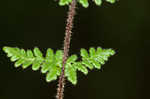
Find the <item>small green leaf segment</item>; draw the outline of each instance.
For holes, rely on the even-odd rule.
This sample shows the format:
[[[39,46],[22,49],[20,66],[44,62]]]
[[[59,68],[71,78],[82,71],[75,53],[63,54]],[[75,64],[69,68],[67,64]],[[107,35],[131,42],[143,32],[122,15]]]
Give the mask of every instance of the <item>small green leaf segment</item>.
[[[46,74],[46,81],[49,82],[57,79],[58,75],[59,77],[61,73],[62,64],[63,52],[62,50],[57,50],[54,54],[54,52],[52,49],[48,48],[46,53],[45,58],[39,48],[34,48],[33,51],[29,50],[20,49],[16,47],[4,47],[3,49],[12,62],[15,62],[15,67],[20,67],[20,66],[24,69],[25,69],[30,66],[32,66],[32,70],[34,70],[35,71],[40,69],[41,72],[45,74]],[[77,71],[79,71],[85,74],[86,76],[88,73],[88,69],[93,70],[91,69],[97,68],[95,69],[100,69],[103,64],[105,64],[105,61],[107,61],[109,57],[115,54],[115,51],[111,49],[103,49],[100,47],[96,48],[98,49],[92,48],[91,49],[90,47],[89,52],[85,49],[81,49],[81,50],[80,54],[82,59],[79,62],[77,55],[72,55],[67,59],[65,67],[65,76],[73,85],[77,84]]]
[[[89,4],[88,0],[77,0],[77,2],[81,4],[81,5],[86,8],[90,5]],[[63,6],[68,5],[73,1],[71,0],[60,0],[59,3],[60,6]],[[97,6],[101,6],[103,0],[93,0]],[[116,0],[104,0],[107,2],[112,3],[112,4],[116,2]]]

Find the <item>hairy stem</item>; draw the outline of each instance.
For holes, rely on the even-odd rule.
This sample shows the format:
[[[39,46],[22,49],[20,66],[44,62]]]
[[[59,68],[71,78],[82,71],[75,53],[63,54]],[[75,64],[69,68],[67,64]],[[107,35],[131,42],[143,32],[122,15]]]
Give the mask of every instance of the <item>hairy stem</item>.
[[[64,83],[65,79],[65,73],[64,75],[65,70],[65,66],[69,51],[70,46],[70,42],[72,31],[73,25],[73,21],[75,13],[76,4],[76,0],[72,0],[72,2],[69,6],[68,16],[67,21],[65,34],[64,43],[64,50],[63,61],[62,66],[63,64],[62,69],[62,71],[60,77],[59,78],[59,82],[57,92],[56,99],[63,99],[63,98],[64,94],[63,96],[65,81]]]

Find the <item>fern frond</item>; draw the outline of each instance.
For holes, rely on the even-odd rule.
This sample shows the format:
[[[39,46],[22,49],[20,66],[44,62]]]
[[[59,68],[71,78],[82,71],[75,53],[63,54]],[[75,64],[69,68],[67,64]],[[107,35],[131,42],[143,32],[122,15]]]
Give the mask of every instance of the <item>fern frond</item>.
[[[103,49],[99,47],[98,47],[96,51],[94,48],[90,48],[89,51],[89,55],[88,53],[85,49],[81,49],[81,53],[82,59],[81,63],[85,66],[89,68],[90,69],[97,68],[95,69],[100,69],[101,67],[101,65],[105,64],[105,61],[107,61],[109,57],[115,54],[114,50],[110,49]]]
[[[40,52],[39,48],[34,48],[33,52],[30,50],[25,51],[24,49],[15,48],[9,47],[5,47],[2,49],[6,52],[8,57],[10,57],[10,60],[13,62],[15,62],[15,67],[23,66],[21,67],[24,69],[32,65],[32,70],[36,71],[37,69],[38,71],[41,66],[41,71],[42,73],[46,73],[46,81],[49,82],[53,80],[56,80],[57,78],[57,76],[59,76],[61,71],[62,63],[62,55],[63,55],[61,50],[56,51],[56,54],[54,54],[53,50],[49,48],[50,49],[47,49],[46,57],[44,58],[41,51]]]
[[[28,66],[32,64],[34,65],[32,66],[37,68],[38,66],[39,65],[43,62],[44,58],[42,57],[42,53],[40,53],[38,48],[35,48],[34,51],[34,56],[33,53],[31,50],[27,50],[26,53],[24,49],[14,48],[8,47],[4,47],[3,49],[8,55],[8,57],[12,58],[10,60],[13,62],[15,62],[15,67],[18,67],[22,65],[22,66],[24,69],[28,67]],[[35,65],[36,62],[36,67]]]
[[[59,5],[61,6],[68,5],[73,1],[71,0],[59,0]],[[77,0],[79,4],[80,3],[83,7],[87,8],[89,5],[88,0]],[[93,0],[97,6],[101,6],[102,2],[102,0]],[[116,2],[116,0],[104,0],[107,2],[112,3],[112,4]]]
[[[76,72],[77,70],[82,72],[86,75],[88,74],[88,70],[87,68],[91,69],[91,70],[95,68],[98,69],[100,69],[103,64],[105,64],[105,63],[108,59],[111,56],[115,54],[115,51],[111,49],[103,49],[99,47],[97,49],[93,48],[90,48],[89,50],[89,54],[87,50],[82,48],[81,51],[81,55],[82,59],[81,61],[77,61],[77,56],[75,55],[70,56],[67,61],[65,68],[66,68],[65,71],[65,75],[72,84],[76,84],[77,82],[77,76]]]
[[[11,58],[9,59],[13,62],[15,62],[15,67],[23,66],[21,67],[24,69],[32,65],[32,70],[34,70],[35,71],[40,69],[41,67],[41,72],[45,74],[46,74],[46,81],[49,82],[57,79],[58,76],[60,76],[61,72],[62,65],[63,53],[61,50],[57,50],[55,54],[52,49],[48,48],[46,54],[46,55],[44,58],[42,52],[38,49],[40,48],[34,48],[33,52],[30,50],[25,51],[24,49],[15,48],[9,47],[4,47],[3,49],[7,54],[7,56]],[[77,84],[77,71],[79,71],[85,74],[86,76],[88,73],[88,69],[95,69],[93,68],[100,69],[101,67],[101,65],[105,64],[109,57],[115,54],[115,52],[111,49],[103,49],[99,47],[97,49],[93,48],[90,48],[88,52],[87,50],[82,48],[81,51],[80,55],[81,53],[82,60],[80,61],[78,61],[78,59],[77,55],[72,55],[67,59],[65,67],[65,76],[73,85]]]

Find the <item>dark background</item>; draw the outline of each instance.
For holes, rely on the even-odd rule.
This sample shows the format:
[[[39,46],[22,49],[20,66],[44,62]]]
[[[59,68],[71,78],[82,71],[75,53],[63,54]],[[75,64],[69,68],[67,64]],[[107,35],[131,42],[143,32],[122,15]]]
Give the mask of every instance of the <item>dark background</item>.
[[[71,85],[68,81],[65,87],[65,99],[150,99],[150,89],[149,85],[150,81],[150,65],[149,61],[150,45],[150,0],[121,0],[114,5],[104,2],[101,7],[97,7],[94,3],[90,2],[90,7],[86,9],[78,5],[75,20],[72,39],[71,44],[70,54],[74,53],[79,54],[80,48],[85,48],[87,49],[92,46],[95,47],[100,46],[104,48],[112,48],[116,51],[116,55],[110,58],[110,59],[104,66],[101,71],[96,70],[92,71],[85,77],[82,73],[78,73],[78,84],[75,86]],[[32,49],[36,46],[38,46],[44,54],[47,48],[59,49],[63,49],[63,43],[65,23],[68,7],[59,7],[57,2],[53,0],[0,0],[0,49],[4,46],[9,46],[22,48],[27,49]],[[0,51],[0,99],[54,99],[56,94],[57,81],[52,82],[48,84],[45,80],[45,75],[41,74],[40,71],[33,72],[30,68],[23,70],[20,68],[15,69],[13,65],[6,56],[6,55],[1,49]]]

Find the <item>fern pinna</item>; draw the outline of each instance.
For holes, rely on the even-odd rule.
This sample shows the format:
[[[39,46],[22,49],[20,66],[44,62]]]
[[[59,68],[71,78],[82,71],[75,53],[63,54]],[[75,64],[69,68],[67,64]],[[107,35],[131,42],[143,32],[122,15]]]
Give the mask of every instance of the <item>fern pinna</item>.
[[[83,7],[87,8],[89,5],[88,0],[77,0],[77,2],[81,4]],[[73,1],[71,0],[60,0],[59,3],[60,6],[68,5]],[[102,2],[102,0],[91,0],[94,1],[96,5],[101,6]],[[111,3],[115,3],[116,0],[104,0],[107,2]]]
[[[45,74],[46,74],[46,81],[49,82],[57,79],[58,76],[60,76],[62,65],[62,58],[63,54],[62,50],[57,50],[55,54],[52,49],[48,48],[45,57],[43,55],[39,48],[34,48],[33,52],[30,50],[25,51],[24,49],[20,49],[16,47],[15,48],[11,47],[4,47],[3,49],[7,54],[7,56],[11,58],[9,59],[13,62],[15,62],[14,66],[16,67],[20,67],[20,66],[24,69],[25,69],[30,66],[32,66],[32,70],[34,70],[35,71],[40,69],[41,72]],[[110,49],[103,49],[100,47],[96,48],[98,49],[92,48],[89,49],[89,54],[88,51],[85,49],[81,49],[81,50],[80,54],[82,58],[81,61],[78,61],[78,59],[77,55],[72,55],[67,59],[65,67],[65,76],[71,83],[75,85],[77,82],[77,71],[81,71],[82,72],[86,75],[88,74],[88,69],[95,69],[93,68],[100,69],[101,67],[101,65],[105,64],[105,60],[106,62],[110,56],[114,55],[114,50]]]

